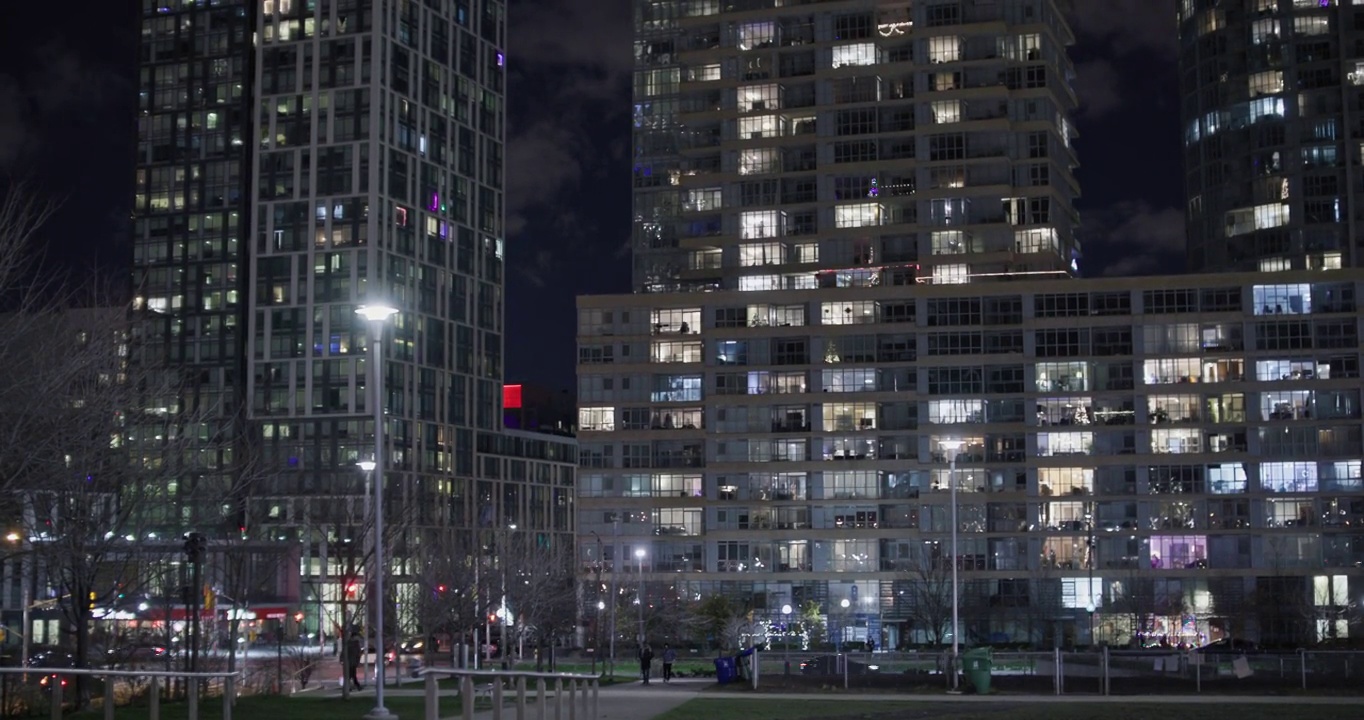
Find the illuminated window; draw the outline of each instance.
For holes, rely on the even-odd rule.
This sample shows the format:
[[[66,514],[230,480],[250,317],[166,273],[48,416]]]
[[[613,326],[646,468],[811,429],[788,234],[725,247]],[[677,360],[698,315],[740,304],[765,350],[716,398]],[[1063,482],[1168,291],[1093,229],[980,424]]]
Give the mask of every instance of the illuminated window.
[[[1281,93],[1284,89],[1283,72],[1279,69],[1251,74],[1248,79],[1248,88],[1251,96],[1256,97],[1261,95]]]
[[[822,410],[822,429],[826,432],[831,432],[865,430],[874,430],[877,426],[877,412],[875,403],[824,403]]]
[[[1207,559],[1207,537],[1199,535],[1187,536],[1151,536],[1150,541],[1150,568],[1155,569],[1186,569],[1206,567]]]
[[[1225,217],[1225,237],[1233,237],[1259,230],[1280,227],[1289,223],[1290,219],[1290,204],[1267,204],[1248,208],[1244,208],[1228,211]]]
[[[980,400],[956,399],[948,400],[934,400],[929,402],[929,422],[937,424],[976,423],[984,422],[984,401]]]
[[[962,105],[960,100],[944,100],[942,101],[934,101],[931,105],[935,123],[941,124],[961,122],[961,114]]]
[[[1039,33],[1022,35],[1003,37],[997,38],[997,52],[1002,58],[1018,61],[1035,61],[1041,58],[1041,42]]]
[[[960,37],[946,36],[938,36],[929,39],[929,54],[930,62],[937,63],[955,62],[961,59],[961,49],[962,41]]]
[[[594,408],[579,408],[579,429],[586,431],[615,431],[615,407],[596,407]]]
[[[635,72],[635,89],[636,97],[650,97],[677,94],[680,81],[680,68],[661,68],[639,71]]]
[[[883,207],[875,203],[861,203],[835,207],[835,227],[840,228],[846,228],[876,226],[883,223]]]
[[[1056,229],[1048,227],[1023,229],[1015,231],[1015,251],[1021,253],[1054,253],[1059,252],[1059,241]]]
[[[848,66],[864,66],[877,64],[877,51],[875,43],[856,43],[832,48],[832,67],[836,68]]]
[[[688,194],[687,209],[698,211],[712,211],[722,208],[722,194],[720,188],[703,188],[690,190]]]
[[[652,346],[652,361],[656,363],[695,363],[702,362],[702,343],[698,341],[655,341]]]
[[[780,170],[780,154],[778,150],[771,148],[755,148],[743,150],[740,155],[739,164],[739,175],[750,175],[772,173]]]
[[[1073,495],[1086,495],[1092,492],[1094,470],[1083,468],[1039,468],[1038,473],[1039,496],[1048,497],[1057,497]]]
[[[721,64],[709,64],[692,68],[690,78],[693,81],[702,82],[717,81],[722,79]]]
[[[1310,16],[1299,16],[1294,18],[1294,34],[1300,36],[1326,34],[1330,32],[1329,18],[1325,15],[1312,15]]]
[[[777,211],[760,211],[756,212],[745,212],[740,215],[741,239],[758,239],[776,237],[782,234],[782,223],[784,219],[784,214]]]
[[[968,252],[966,241],[966,232],[959,231],[934,231],[931,235],[931,253],[935,255],[945,254],[949,255],[962,254]]]
[[[969,267],[965,264],[947,264],[933,267],[933,283],[938,284],[965,284],[969,282]]]
[[[775,40],[776,32],[775,22],[768,21],[747,23],[739,26],[737,33],[737,46],[742,50],[746,50],[771,46]]]
[[[781,123],[779,117],[774,115],[764,115],[751,117],[743,117],[739,119],[739,139],[756,139],[777,137],[781,135]]]
[[[961,78],[960,73],[946,71],[934,73],[931,77],[931,86],[933,90],[938,91],[957,89],[961,88]]]
[[[737,91],[737,110],[742,113],[749,112],[781,109],[781,90],[778,84],[764,84],[741,87]]]
[[[783,246],[779,243],[748,243],[739,245],[739,264],[743,267],[778,264],[782,264],[784,260]]]
[[[782,278],[778,275],[758,275],[756,276],[746,276],[739,278],[739,290],[744,291],[765,291],[782,289]]]

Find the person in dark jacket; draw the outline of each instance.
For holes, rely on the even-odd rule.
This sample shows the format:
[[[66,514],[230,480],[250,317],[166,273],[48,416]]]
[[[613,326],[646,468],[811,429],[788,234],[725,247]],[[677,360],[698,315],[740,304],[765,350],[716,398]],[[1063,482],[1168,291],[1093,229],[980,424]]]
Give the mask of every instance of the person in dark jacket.
[[[644,644],[641,648],[639,656],[641,672],[642,684],[649,684],[652,663],[654,656],[652,649],[648,644]]]
[[[359,668],[363,651],[362,647],[361,636],[357,633],[353,633],[347,642],[345,650],[346,654],[345,663],[346,661],[347,676],[356,690],[361,690],[363,687],[358,677]]]

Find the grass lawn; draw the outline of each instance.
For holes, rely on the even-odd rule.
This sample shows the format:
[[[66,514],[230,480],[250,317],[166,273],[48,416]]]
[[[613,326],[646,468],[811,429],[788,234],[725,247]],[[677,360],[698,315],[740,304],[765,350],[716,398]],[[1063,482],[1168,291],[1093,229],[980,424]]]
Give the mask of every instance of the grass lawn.
[[[336,697],[312,697],[250,696],[239,699],[233,709],[233,718],[247,720],[359,720],[375,705],[373,697],[356,697],[346,700]],[[420,697],[387,697],[385,706],[401,717],[416,719],[424,716],[424,700]],[[160,719],[165,720],[188,720],[188,705],[183,702],[163,702],[160,706]],[[201,703],[199,717],[203,720],[221,720],[222,704],[220,699],[212,698]],[[116,720],[147,720],[149,716],[147,707],[118,708],[115,714]],[[85,720],[103,719],[102,709],[76,714],[68,714],[63,717]],[[451,707],[450,714],[458,714],[454,700],[444,700],[442,704]]]
[[[1179,720],[1281,720],[1285,717],[1309,717],[1313,720],[1355,720],[1360,717],[1359,707],[1349,705],[1313,705],[1309,710],[1291,705],[1201,704],[1143,704],[1139,702],[1104,703],[1011,703],[1005,702],[971,703],[897,702],[832,700],[694,699],[658,717],[654,720],[800,720],[804,718],[818,718],[826,720],[1027,720],[1112,720],[1117,716]]]

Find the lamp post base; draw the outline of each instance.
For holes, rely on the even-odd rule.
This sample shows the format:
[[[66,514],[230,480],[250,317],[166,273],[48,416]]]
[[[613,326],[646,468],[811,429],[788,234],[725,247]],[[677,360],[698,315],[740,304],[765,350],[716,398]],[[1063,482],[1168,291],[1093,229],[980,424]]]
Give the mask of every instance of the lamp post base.
[[[397,720],[397,716],[385,707],[377,706],[363,716],[365,720]]]

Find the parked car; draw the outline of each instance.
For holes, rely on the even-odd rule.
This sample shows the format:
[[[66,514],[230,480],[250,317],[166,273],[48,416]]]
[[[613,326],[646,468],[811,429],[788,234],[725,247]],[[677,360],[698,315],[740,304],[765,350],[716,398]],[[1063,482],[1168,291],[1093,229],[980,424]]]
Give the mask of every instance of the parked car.
[[[832,676],[841,675],[843,670],[839,662],[839,657],[834,655],[824,655],[815,657],[801,663],[800,668],[801,673],[809,675],[826,676]],[[879,674],[879,666],[861,662],[845,657],[843,659],[847,666],[847,674],[852,675]]]
[[[37,670],[55,670],[68,669],[76,667],[76,660],[75,656],[67,652],[59,650],[48,650],[33,654],[28,658],[27,667]],[[70,680],[70,676],[61,676],[55,673],[46,672],[30,675],[31,680],[44,688],[48,688],[60,679],[62,687],[66,687]]]
[[[164,645],[154,644],[130,644],[111,648],[105,653],[110,665],[135,664],[159,661],[164,662],[169,656],[174,655]]]

